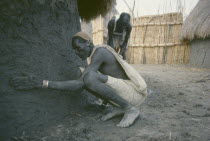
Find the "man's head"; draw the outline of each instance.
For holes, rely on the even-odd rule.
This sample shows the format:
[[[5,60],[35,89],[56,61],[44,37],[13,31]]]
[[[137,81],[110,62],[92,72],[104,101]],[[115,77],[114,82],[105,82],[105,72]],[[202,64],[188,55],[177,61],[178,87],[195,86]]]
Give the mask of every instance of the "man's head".
[[[75,34],[72,39],[72,46],[75,51],[76,55],[77,55],[83,60],[84,60],[88,57],[89,57],[92,51],[93,45],[92,40],[90,36],[83,32],[79,32]]]
[[[119,18],[123,25],[123,26],[127,26],[130,22],[130,15],[127,13],[124,12],[120,14],[120,18]]]

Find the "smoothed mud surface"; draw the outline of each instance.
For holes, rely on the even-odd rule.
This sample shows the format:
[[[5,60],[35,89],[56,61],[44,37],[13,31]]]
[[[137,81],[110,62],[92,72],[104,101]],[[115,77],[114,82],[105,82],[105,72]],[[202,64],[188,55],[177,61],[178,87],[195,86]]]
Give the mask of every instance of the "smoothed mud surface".
[[[17,91],[12,87],[10,82],[12,78],[19,76],[35,76],[41,83],[43,79],[54,80],[66,80],[77,79],[79,70],[78,66],[85,65],[85,62],[80,59],[75,54],[71,46],[71,39],[74,34],[80,30],[80,26],[79,17],[77,9],[77,0],[71,0],[71,12],[65,5],[61,3],[52,9],[51,4],[50,6],[51,0],[45,0],[45,3],[41,4],[35,0],[19,1],[3,0],[1,1],[0,20],[0,141],[8,140],[15,136],[34,134],[42,130],[47,130],[49,126],[53,125],[69,115],[71,110],[75,106],[78,110],[87,103],[85,95],[79,94],[74,95],[73,93],[57,91],[41,90],[36,89],[30,90]],[[22,5],[26,2],[28,6]]]

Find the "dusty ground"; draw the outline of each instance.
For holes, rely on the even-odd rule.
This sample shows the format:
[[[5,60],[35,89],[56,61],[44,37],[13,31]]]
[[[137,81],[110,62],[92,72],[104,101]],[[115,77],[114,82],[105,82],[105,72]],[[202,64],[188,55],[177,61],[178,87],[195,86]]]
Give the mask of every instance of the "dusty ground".
[[[210,70],[206,69],[198,69],[181,66],[157,65],[133,65],[145,79],[151,92],[145,103],[141,107],[141,115],[134,125],[128,128],[119,128],[115,125],[120,121],[121,117],[120,117],[104,122],[100,120],[101,116],[111,108],[106,108],[102,106],[92,104],[80,109],[78,108],[69,112],[69,115],[65,116],[62,121],[57,121],[50,126],[47,130],[45,129],[28,134],[25,130],[20,137],[13,137],[13,140],[23,141],[21,140],[48,141],[84,141],[88,140],[93,141],[166,141],[170,140],[175,141],[210,141]]]

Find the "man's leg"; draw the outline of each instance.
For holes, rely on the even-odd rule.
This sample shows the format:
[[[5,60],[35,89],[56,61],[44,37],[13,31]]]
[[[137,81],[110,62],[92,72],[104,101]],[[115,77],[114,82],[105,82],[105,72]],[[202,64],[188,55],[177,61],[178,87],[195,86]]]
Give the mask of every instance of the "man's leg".
[[[114,107],[113,110],[102,117],[101,120],[106,121],[114,117],[119,116],[125,114],[125,110],[123,108],[119,107]]]
[[[139,114],[139,109],[133,106],[120,96],[116,93],[116,91],[109,86],[105,84],[108,80],[108,76],[104,75],[94,72],[90,72],[86,74],[83,79],[86,87],[86,89],[88,89],[96,93],[98,94],[96,95],[100,95],[99,97],[108,101],[111,101],[117,104],[122,107],[122,110],[122,111],[114,112],[114,113],[106,117],[104,120],[106,120],[116,115],[117,114],[122,114],[122,112],[123,111],[125,114],[122,120],[118,125],[118,126],[122,127],[126,127],[132,124]]]
[[[84,76],[83,80],[86,88],[91,90],[91,91],[95,92],[95,95],[99,95],[98,97],[102,98],[103,99],[108,101],[112,101],[122,107],[129,107],[130,105],[127,101],[118,95],[117,94],[111,87],[105,84],[108,80],[108,76],[91,71]]]
[[[122,52],[123,61],[124,60],[126,60],[126,50],[128,49],[124,49]]]
[[[122,56],[124,61],[125,59],[126,61],[126,52],[127,48],[122,48],[122,45],[120,48],[120,53]]]
[[[123,60],[126,60],[126,50],[125,50],[122,55],[123,56]]]

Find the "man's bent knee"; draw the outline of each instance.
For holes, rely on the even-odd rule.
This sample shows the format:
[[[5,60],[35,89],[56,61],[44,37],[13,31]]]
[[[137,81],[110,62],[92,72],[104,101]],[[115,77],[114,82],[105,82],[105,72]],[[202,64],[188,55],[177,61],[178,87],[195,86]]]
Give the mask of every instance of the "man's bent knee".
[[[86,73],[83,78],[83,81],[86,87],[91,88],[93,85],[94,80],[95,82],[96,72],[92,71],[91,71],[87,73]]]

